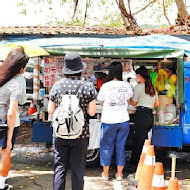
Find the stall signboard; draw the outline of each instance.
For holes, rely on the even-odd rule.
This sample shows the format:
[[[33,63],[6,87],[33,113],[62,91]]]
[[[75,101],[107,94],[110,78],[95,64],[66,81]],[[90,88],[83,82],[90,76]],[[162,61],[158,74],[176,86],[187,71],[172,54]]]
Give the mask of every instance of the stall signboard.
[[[45,57],[44,62],[44,86],[47,87],[52,87],[54,83],[58,80],[63,77],[62,68],[63,70],[64,61],[64,57],[62,56],[57,57],[57,56],[55,57]],[[94,75],[93,67],[94,61],[94,59],[90,58],[83,58],[82,61],[83,62],[87,64],[87,67],[85,71],[83,73],[82,71],[82,76],[86,78],[89,78]]]
[[[62,68],[63,70],[64,61],[64,57],[62,56],[58,56],[54,57],[45,57],[44,62],[44,86],[47,87],[52,87],[54,83],[58,80],[63,77]],[[86,78],[87,79],[94,75],[94,70],[93,66],[98,63],[101,62],[107,63],[105,64],[108,65],[111,63],[111,59],[107,60],[99,60],[91,58],[85,57],[87,58],[82,58],[82,62],[86,63],[87,65],[86,70],[82,72],[82,77]],[[119,61],[123,62],[122,63],[124,72],[131,72],[132,66],[132,59],[124,59]],[[107,68],[106,70],[108,70]]]
[[[60,57],[45,57],[44,64],[44,86],[47,87],[52,87],[55,82],[56,81],[60,79],[63,75],[62,71],[64,63],[64,57],[62,56],[58,56]]]

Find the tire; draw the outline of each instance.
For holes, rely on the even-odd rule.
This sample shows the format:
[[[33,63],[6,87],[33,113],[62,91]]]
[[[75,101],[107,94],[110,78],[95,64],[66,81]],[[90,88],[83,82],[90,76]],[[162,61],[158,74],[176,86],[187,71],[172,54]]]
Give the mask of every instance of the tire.
[[[94,166],[99,164],[99,158],[100,154],[99,149],[90,149],[92,150],[88,150],[86,158],[86,162],[87,166]]]

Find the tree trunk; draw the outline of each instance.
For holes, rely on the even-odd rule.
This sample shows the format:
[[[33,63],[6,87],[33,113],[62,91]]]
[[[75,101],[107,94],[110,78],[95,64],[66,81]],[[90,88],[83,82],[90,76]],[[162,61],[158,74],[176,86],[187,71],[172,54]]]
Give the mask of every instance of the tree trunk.
[[[179,13],[180,18],[185,20],[186,19],[189,17],[190,19],[190,17],[189,13],[188,13],[185,5],[183,0],[175,0],[178,10],[178,15]]]
[[[116,1],[121,12],[121,14],[123,21],[125,21],[124,23],[125,27],[130,29],[131,30],[135,31],[139,30],[139,27],[135,19],[132,14],[128,13],[127,11],[123,0],[116,0]],[[125,17],[126,19],[123,18]],[[128,26],[125,25],[127,24]]]
[[[177,23],[180,23],[180,25],[185,25],[186,29],[189,30],[190,30],[190,16],[187,10],[183,0],[175,0],[178,10],[178,15],[179,17],[177,19]]]

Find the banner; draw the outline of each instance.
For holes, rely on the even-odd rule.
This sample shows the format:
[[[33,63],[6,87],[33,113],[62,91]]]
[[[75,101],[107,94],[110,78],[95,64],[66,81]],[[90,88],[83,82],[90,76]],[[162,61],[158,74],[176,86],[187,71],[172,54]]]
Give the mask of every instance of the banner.
[[[63,70],[64,61],[63,63],[64,59],[61,55],[60,57],[45,57],[44,64],[44,86],[47,87],[52,87],[54,83],[58,80],[63,77],[62,68]]]

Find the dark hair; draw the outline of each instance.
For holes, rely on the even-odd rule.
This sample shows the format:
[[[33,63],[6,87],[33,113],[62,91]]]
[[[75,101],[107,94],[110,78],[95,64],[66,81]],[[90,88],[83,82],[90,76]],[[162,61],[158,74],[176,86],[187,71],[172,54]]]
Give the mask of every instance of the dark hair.
[[[115,62],[112,62],[109,66],[109,72],[107,78],[107,82],[113,80],[115,78],[119,80],[120,81],[124,80],[123,79],[122,77],[123,69],[121,62],[113,61]]]
[[[15,48],[10,52],[5,60],[0,67],[0,87],[2,86],[11,79],[19,73],[22,68],[24,69],[29,59],[28,55],[24,52],[24,48],[20,46],[19,46]]]
[[[145,80],[145,94],[147,94],[151,96],[154,96],[156,93],[156,91],[153,85],[151,80],[147,69],[143,66],[142,66],[136,70],[136,74],[138,74],[142,76]]]

